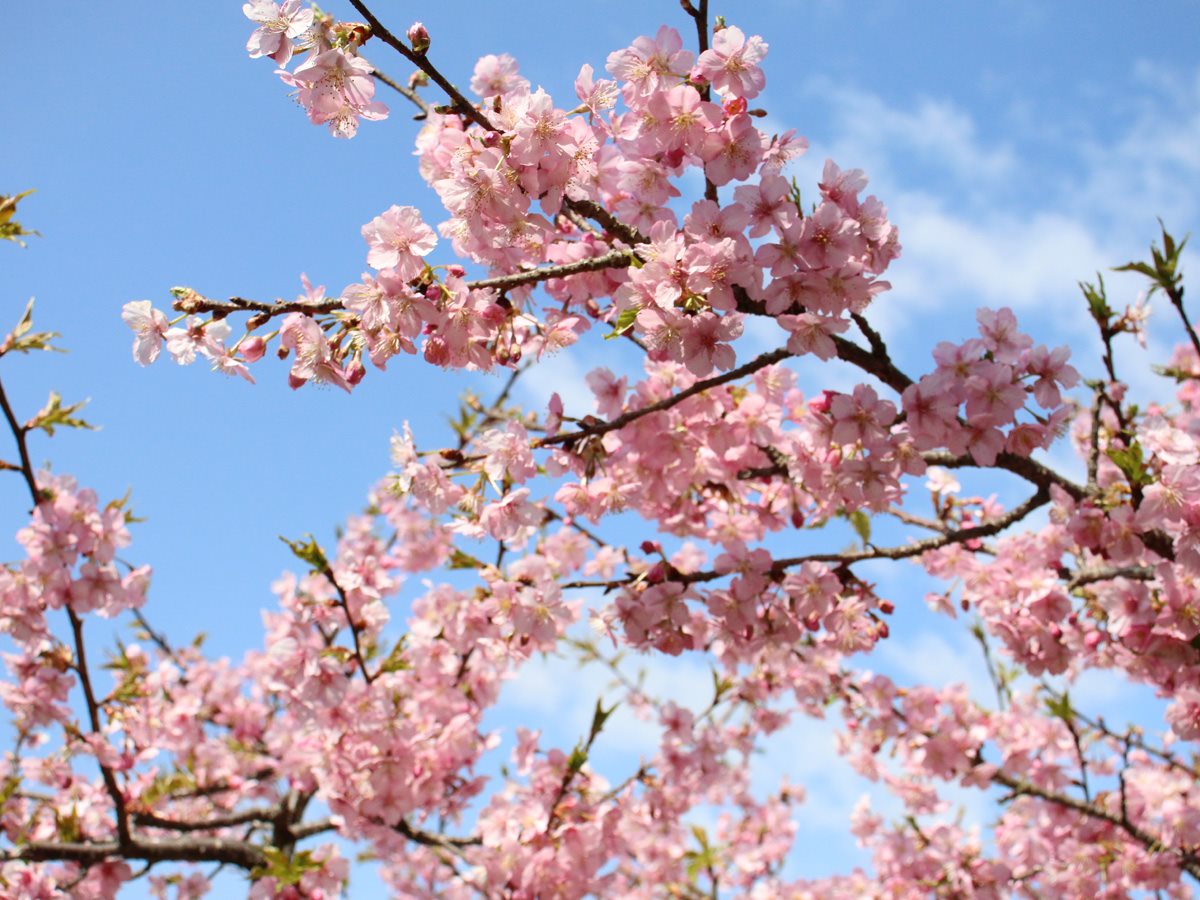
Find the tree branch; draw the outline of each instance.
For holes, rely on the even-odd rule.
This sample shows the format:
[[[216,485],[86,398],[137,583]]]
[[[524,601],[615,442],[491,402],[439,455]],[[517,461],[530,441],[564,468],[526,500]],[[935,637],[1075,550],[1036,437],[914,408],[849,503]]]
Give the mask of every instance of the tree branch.
[[[707,390],[739,379],[794,355],[784,347],[760,355],[742,366],[718,376],[696,382],[690,387],[648,406],[627,412],[609,421],[586,424],[579,430],[560,433],[542,438],[534,442],[534,447],[544,447],[556,444],[569,444],[586,438],[599,436],[621,428],[647,415],[667,410],[690,398]]]

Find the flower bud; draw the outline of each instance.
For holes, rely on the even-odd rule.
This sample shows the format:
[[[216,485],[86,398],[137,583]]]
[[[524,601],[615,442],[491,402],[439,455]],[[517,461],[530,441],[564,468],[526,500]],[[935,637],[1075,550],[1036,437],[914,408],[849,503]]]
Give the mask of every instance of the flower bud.
[[[407,32],[407,37],[412,47],[413,52],[418,55],[424,55],[428,50],[430,46],[430,36],[424,25],[420,22],[414,22]]]
[[[424,344],[423,352],[425,360],[431,364],[441,366],[446,366],[450,360],[450,353],[449,348],[444,339],[435,335],[426,340]]]
[[[243,341],[240,346],[241,354],[244,360],[248,363],[254,363],[264,356],[266,349],[266,343],[262,337],[257,335]]]
[[[506,321],[508,312],[494,302],[485,307],[481,314],[481,318],[487,323],[492,326],[500,326]]]
[[[356,385],[361,382],[367,372],[360,358],[356,357],[346,368],[346,377],[348,382],[352,385]]]

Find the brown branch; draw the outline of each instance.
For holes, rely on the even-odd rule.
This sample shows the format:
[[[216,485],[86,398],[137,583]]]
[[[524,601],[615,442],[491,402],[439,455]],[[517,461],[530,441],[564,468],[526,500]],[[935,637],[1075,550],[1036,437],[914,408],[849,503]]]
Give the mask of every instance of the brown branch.
[[[1022,504],[1004,515],[985,523],[944,533],[940,535],[898,546],[866,549],[847,553],[816,554],[775,560],[771,570],[777,573],[808,561],[842,563],[846,564],[876,559],[886,559],[897,560],[921,555],[927,552],[978,538],[995,535],[1023,519],[1033,511],[1049,501],[1049,493],[1041,489]],[[701,573],[706,577],[686,576],[687,581],[709,580],[721,576],[715,573]]]
[[[992,467],[1009,471],[1040,487],[1048,488],[1055,484],[1076,501],[1082,500],[1088,496],[1087,489],[1032,458],[1019,456],[1008,452],[1001,452]],[[977,462],[969,455],[956,456],[946,451],[928,451],[921,455],[927,463],[950,468],[974,467],[979,468],[990,468]],[[1139,533],[1138,537],[1147,548],[1165,559],[1174,561],[1175,556],[1172,538],[1164,532],[1156,530]]]
[[[477,837],[461,838],[448,836],[425,831],[412,826],[402,818],[395,828],[397,832],[413,842],[425,846],[450,850],[460,854],[464,848],[482,845],[482,839]]]
[[[479,280],[467,282],[466,286],[471,289],[493,288],[506,289],[541,282],[549,279],[614,268],[625,268],[632,264],[632,260],[628,251],[619,249],[599,256],[582,259],[574,262],[535,268],[520,272]]]
[[[360,642],[358,625],[355,621],[351,613],[346,593],[335,577],[331,567],[326,563],[322,573],[334,587],[338,596],[339,604],[345,615],[353,640],[353,653],[364,678],[369,686],[379,674],[373,675],[369,672]]]
[[[649,243],[649,238],[637,229],[618,220],[604,207],[600,204],[590,200],[568,200],[564,204],[567,208],[595,221],[602,226],[610,233],[616,236],[628,244],[633,245]]]
[[[498,131],[497,127],[490,122],[477,107],[473,104],[432,65],[424,54],[417,54],[401,40],[388,30],[367,6],[360,0],[350,0],[351,4],[364,18],[370,26],[372,34],[394,49],[407,60],[430,77],[447,95],[451,99],[453,107],[463,116],[490,131]]]
[[[535,448],[572,443],[586,438],[599,436],[621,428],[647,415],[667,410],[692,397],[712,388],[734,381],[761,369],[794,355],[784,347],[760,355],[742,366],[718,376],[696,382],[690,387],[646,407],[627,412],[609,421],[586,424],[579,430],[560,433],[542,438],[533,443]]]
[[[1192,852],[1177,848],[1169,848],[1159,839],[1131,821],[1125,813],[1115,814],[1093,803],[1082,801],[1066,795],[1047,790],[999,771],[992,776],[992,781],[1010,789],[1014,794],[1031,796],[1077,812],[1085,816],[1107,822],[1122,830],[1151,853],[1169,853],[1177,856],[1178,866],[1200,882],[1200,859]]]
[[[72,629],[75,652],[74,670],[78,673],[84,694],[92,734],[98,737],[103,737],[99,715],[99,708],[91,682],[84,641],[82,621],[71,606],[67,604],[66,609]],[[124,797],[113,770],[98,759],[98,763],[107,792],[114,805],[117,832],[119,845],[123,848],[130,846],[132,842],[129,826],[129,820]]]
[[[262,807],[249,809],[214,818],[184,821],[165,818],[152,813],[133,813],[133,820],[137,825],[181,832],[208,831],[254,823],[271,823],[278,814],[278,807]]]
[[[1055,484],[1076,501],[1081,500],[1087,496],[1086,488],[1058,473],[1034,459],[1002,451],[991,468],[1003,469],[1019,476],[1037,486],[1048,488]],[[962,468],[990,468],[978,462],[969,454],[955,455],[943,450],[922,452],[922,457],[926,463],[951,469]]]
[[[377,69],[371,73],[374,78],[399,93],[421,110],[413,119],[417,120],[424,119],[430,110],[430,106],[416,91],[395,81]]]
[[[267,303],[239,297],[232,297],[225,301],[213,300],[189,289],[171,304],[175,310],[189,314],[208,313],[220,317],[239,312],[253,312],[269,318],[293,312],[299,312],[307,315],[326,314],[342,310],[343,306],[341,298],[330,298],[318,304],[302,300]]]
[[[1121,567],[1082,569],[1075,573],[1068,582],[1068,591],[1090,584],[1121,578],[1143,581],[1152,580],[1156,574],[1153,568],[1148,566],[1125,566]]]
[[[144,860],[150,862],[217,862],[233,865],[249,871],[265,865],[266,859],[260,848],[246,841],[218,838],[193,837],[155,841],[136,839],[125,845],[114,842],[83,843],[79,842],[33,842],[22,845],[0,858],[33,862],[64,861],[92,865],[116,858]]]
[[[18,422],[3,387],[2,381],[0,381],[0,405],[17,445],[20,458],[20,470],[35,506],[41,501],[41,494],[36,482],[27,443],[28,429]]]
[[[874,547],[858,551],[822,553],[778,559],[774,561],[769,570],[777,578],[788,569],[806,562],[825,562],[846,565],[876,559],[896,560],[918,556],[933,550],[975,539],[994,535],[1019,522],[1033,511],[1049,501],[1049,493],[1040,489],[1022,504],[1003,516],[982,524],[956,530],[948,530],[936,536],[902,545],[886,547]],[[630,584],[642,576],[630,574],[626,578],[612,581],[577,581],[564,584],[563,589],[603,588],[609,590]],[[673,573],[670,580],[686,584],[701,583],[716,580],[728,574],[709,570],[692,573]]]

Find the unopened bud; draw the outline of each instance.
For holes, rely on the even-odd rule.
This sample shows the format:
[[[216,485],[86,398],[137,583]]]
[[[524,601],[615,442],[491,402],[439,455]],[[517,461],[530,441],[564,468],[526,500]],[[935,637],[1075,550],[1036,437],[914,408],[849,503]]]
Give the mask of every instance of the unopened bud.
[[[352,385],[357,385],[365,377],[366,371],[361,359],[356,358],[346,367],[346,377],[348,382]]]
[[[823,390],[820,397],[816,397],[809,401],[808,407],[811,412],[821,414],[829,413],[832,398],[836,392],[827,390]]]
[[[431,364],[441,366],[446,366],[450,360],[450,352],[445,340],[438,336],[433,336],[425,341],[423,352],[425,360]]]
[[[240,346],[242,358],[249,363],[254,363],[264,356],[266,349],[266,343],[262,337],[257,335],[243,341]]]
[[[407,32],[407,37],[411,45],[413,52],[418,55],[424,55],[428,50],[430,46],[430,36],[424,25],[420,22],[414,22]]]
[[[508,316],[507,311],[498,305],[494,303],[484,308],[481,314],[481,318],[487,323],[492,326],[500,326],[505,322]]]

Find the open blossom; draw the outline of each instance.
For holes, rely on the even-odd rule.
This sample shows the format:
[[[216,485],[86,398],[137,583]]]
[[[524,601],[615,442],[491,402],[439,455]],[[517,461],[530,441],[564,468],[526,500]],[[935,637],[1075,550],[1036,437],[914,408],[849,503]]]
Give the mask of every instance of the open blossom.
[[[528,90],[529,82],[519,75],[518,62],[509,54],[489,55],[483,57],[476,63],[470,85],[472,91],[484,98]]]
[[[406,281],[416,278],[424,267],[423,258],[431,252],[437,241],[435,234],[422,220],[419,212],[415,207],[394,205],[361,228],[369,247],[367,263],[375,269],[393,268],[397,276]]]
[[[681,36],[675,29],[664,25],[660,27],[655,37],[640,36],[629,47],[609,54],[606,65],[607,71],[626,82],[625,95],[627,99],[651,95],[664,84],[670,84],[682,79],[691,69],[694,56],[690,51],[684,50]]]
[[[134,359],[141,365],[148,365],[154,362],[160,354],[163,340],[167,332],[168,323],[165,314],[153,308],[150,301],[131,301],[123,306],[122,320],[135,331],[135,340],[133,346]]]
[[[252,58],[268,56],[281,66],[286,66],[291,59],[295,40],[308,32],[313,26],[313,9],[302,7],[301,0],[285,0],[282,4],[266,0],[251,0],[243,5],[243,13],[259,26],[251,35],[246,48]]]
[[[314,54],[292,73],[280,71],[282,81],[297,88],[297,98],[314,124],[327,124],[331,133],[336,137],[349,138],[356,134],[359,119],[380,120],[387,117],[388,107],[374,99],[375,83],[372,77],[373,67],[364,59],[340,47],[334,47],[318,54]]]
[[[768,44],[757,35],[747,39],[742,31],[735,26],[728,26],[713,34],[712,47],[701,54],[696,66],[717,92],[750,99],[758,95],[765,85],[765,76],[759,64],[767,54]]]

